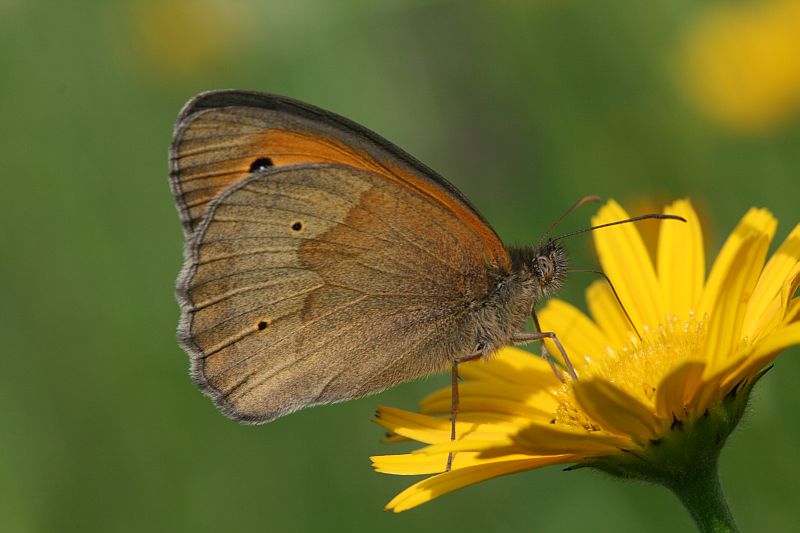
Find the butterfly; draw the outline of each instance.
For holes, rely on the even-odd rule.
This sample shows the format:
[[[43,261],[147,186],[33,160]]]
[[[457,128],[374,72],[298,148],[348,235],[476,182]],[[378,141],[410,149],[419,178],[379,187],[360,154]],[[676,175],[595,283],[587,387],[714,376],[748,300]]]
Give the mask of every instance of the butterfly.
[[[302,408],[358,398],[425,375],[450,369],[453,383],[453,438],[458,401],[458,364],[490,356],[503,346],[551,338],[572,370],[555,333],[523,330],[530,316],[538,330],[534,305],[559,289],[567,273],[567,256],[558,239],[547,238],[532,246],[507,247],[477,209],[447,180],[379,135],[343,117],[296,100],[264,93],[233,90],[205,92],[191,99],[179,113],[170,150],[170,183],[185,235],[184,262],[176,287],[181,313],[177,337],[191,359],[191,378],[225,415],[248,425],[268,422]]]

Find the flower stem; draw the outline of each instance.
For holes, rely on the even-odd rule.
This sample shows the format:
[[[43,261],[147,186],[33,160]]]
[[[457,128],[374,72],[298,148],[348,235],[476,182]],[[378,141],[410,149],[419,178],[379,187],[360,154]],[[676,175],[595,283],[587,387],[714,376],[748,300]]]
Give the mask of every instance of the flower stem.
[[[701,532],[705,533],[738,532],[734,519],[730,511],[720,484],[715,464],[713,468],[706,468],[694,471],[691,476],[683,476],[667,485],[673,491],[692,516]]]

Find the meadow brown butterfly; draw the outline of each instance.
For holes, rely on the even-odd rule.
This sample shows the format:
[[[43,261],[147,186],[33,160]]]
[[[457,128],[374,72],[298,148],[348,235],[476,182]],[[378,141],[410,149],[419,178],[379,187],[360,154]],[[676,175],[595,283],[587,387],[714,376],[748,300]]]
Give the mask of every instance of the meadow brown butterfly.
[[[178,116],[170,152],[170,182],[185,234],[184,266],[176,284],[181,310],[178,339],[190,356],[193,381],[228,416],[242,423],[261,424],[305,407],[359,398],[420,376],[451,368],[453,381],[453,422],[457,406],[457,367],[460,362],[490,355],[503,346],[554,337],[554,333],[522,331],[538,299],[557,291],[567,272],[566,254],[556,238],[523,248],[505,247],[493,229],[462,194],[438,174],[376,134],[340,116],[288,98],[247,91],[204,92],[189,101]]]

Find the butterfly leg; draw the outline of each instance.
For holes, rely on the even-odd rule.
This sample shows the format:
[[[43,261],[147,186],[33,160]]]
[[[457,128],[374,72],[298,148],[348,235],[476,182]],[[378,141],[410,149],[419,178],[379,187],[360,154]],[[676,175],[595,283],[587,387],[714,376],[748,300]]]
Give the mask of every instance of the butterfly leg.
[[[560,351],[563,358],[564,363],[568,370],[573,380],[577,381],[578,379],[573,366],[565,350],[556,336],[553,332],[553,340]],[[538,332],[542,331],[537,314],[536,313],[535,306],[533,306],[531,312],[532,319]],[[542,348],[543,354],[547,352],[546,346],[544,342],[542,342]]]
[[[557,367],[553,358],[547,349],[546,345],[543,341],[541,344],[541,357],[550,364],[551,369],[556,376],[560,376],[560,373]],[[535,309],[535,304],[531,310],[531,316],[537,333],[542,331]]]
[[[454,359],[451,370],[451,431],[450,440],[455,442],[456,436],[456,422],[459,404],[459,397],[458,384],[459,380],[458,369],[458,364],[480,358],[483,354],[482,350],[456,359]],[[445,472],[451,470],[454,453],[449,452]]]
[[[558,349],[563,359],[566,368],[573,380],[578,381],[577,374],[560,341],[554,332],[543,332],[521,332],[513,335],[512,342],[516,345],[521,344],[525,344],[546,339],[551,339]],[[556,375],[561,376],[550,357],[546,357]],[[547,354],[546,349],[542,354]]]

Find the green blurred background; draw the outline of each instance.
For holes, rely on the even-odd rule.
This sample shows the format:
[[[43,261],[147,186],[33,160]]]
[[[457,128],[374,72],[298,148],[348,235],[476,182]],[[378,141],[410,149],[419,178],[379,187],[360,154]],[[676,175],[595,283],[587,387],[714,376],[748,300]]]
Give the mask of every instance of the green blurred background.
[[[665,201],[689,195],[703,212],[710,252],[715,253],[727,232],[750,205],[768,206],[780,219],[779,240],[800,220],[800,85],[793,40],[770,40],[788,18],[783,1],[695,2],[680,0],[593,2],[589,0],[405,1],[252,0],[94,1],[0,0],[0,151],[4,189],[0,214],[0,338],[3,344],[0,381],[0,531],[30,531],[677,531],[693,527],[677,501],[663,489],[614,481],[592,472],[545,469],[494,480],[453,494],[399,516],[381,511],[384,503],[414,480],[372,473],[367,456],[399,449],[379,442],[383,432],[369,421],[378,403],[413,409],[422,396],[448,381],[441,375],[347,404],[307,410],[262,427],[243,427],[222,417],[188,380],[188,359],[173,339],[178,312],[173,290],[181,259],[182,235],[167,183],[167,151],[176,112],[193,93],[214,88],[248,88],[288,95],[343,114],[379,132],[444,174],[472,200],[507,242],[531,242],[571,203],[587,193],[617,198],[633,211],[657,208]],[[787,351],[757,389],[751,412],[722,455],[721,477],[742,530],[787,531],[800,524],[799,350]],[[594,265],[589,237],[569,242],[576,265]],[[579,306],[590,278],[574,277],[562,295]],[[564,228],[585,226],[593,207],[572,216]]]

